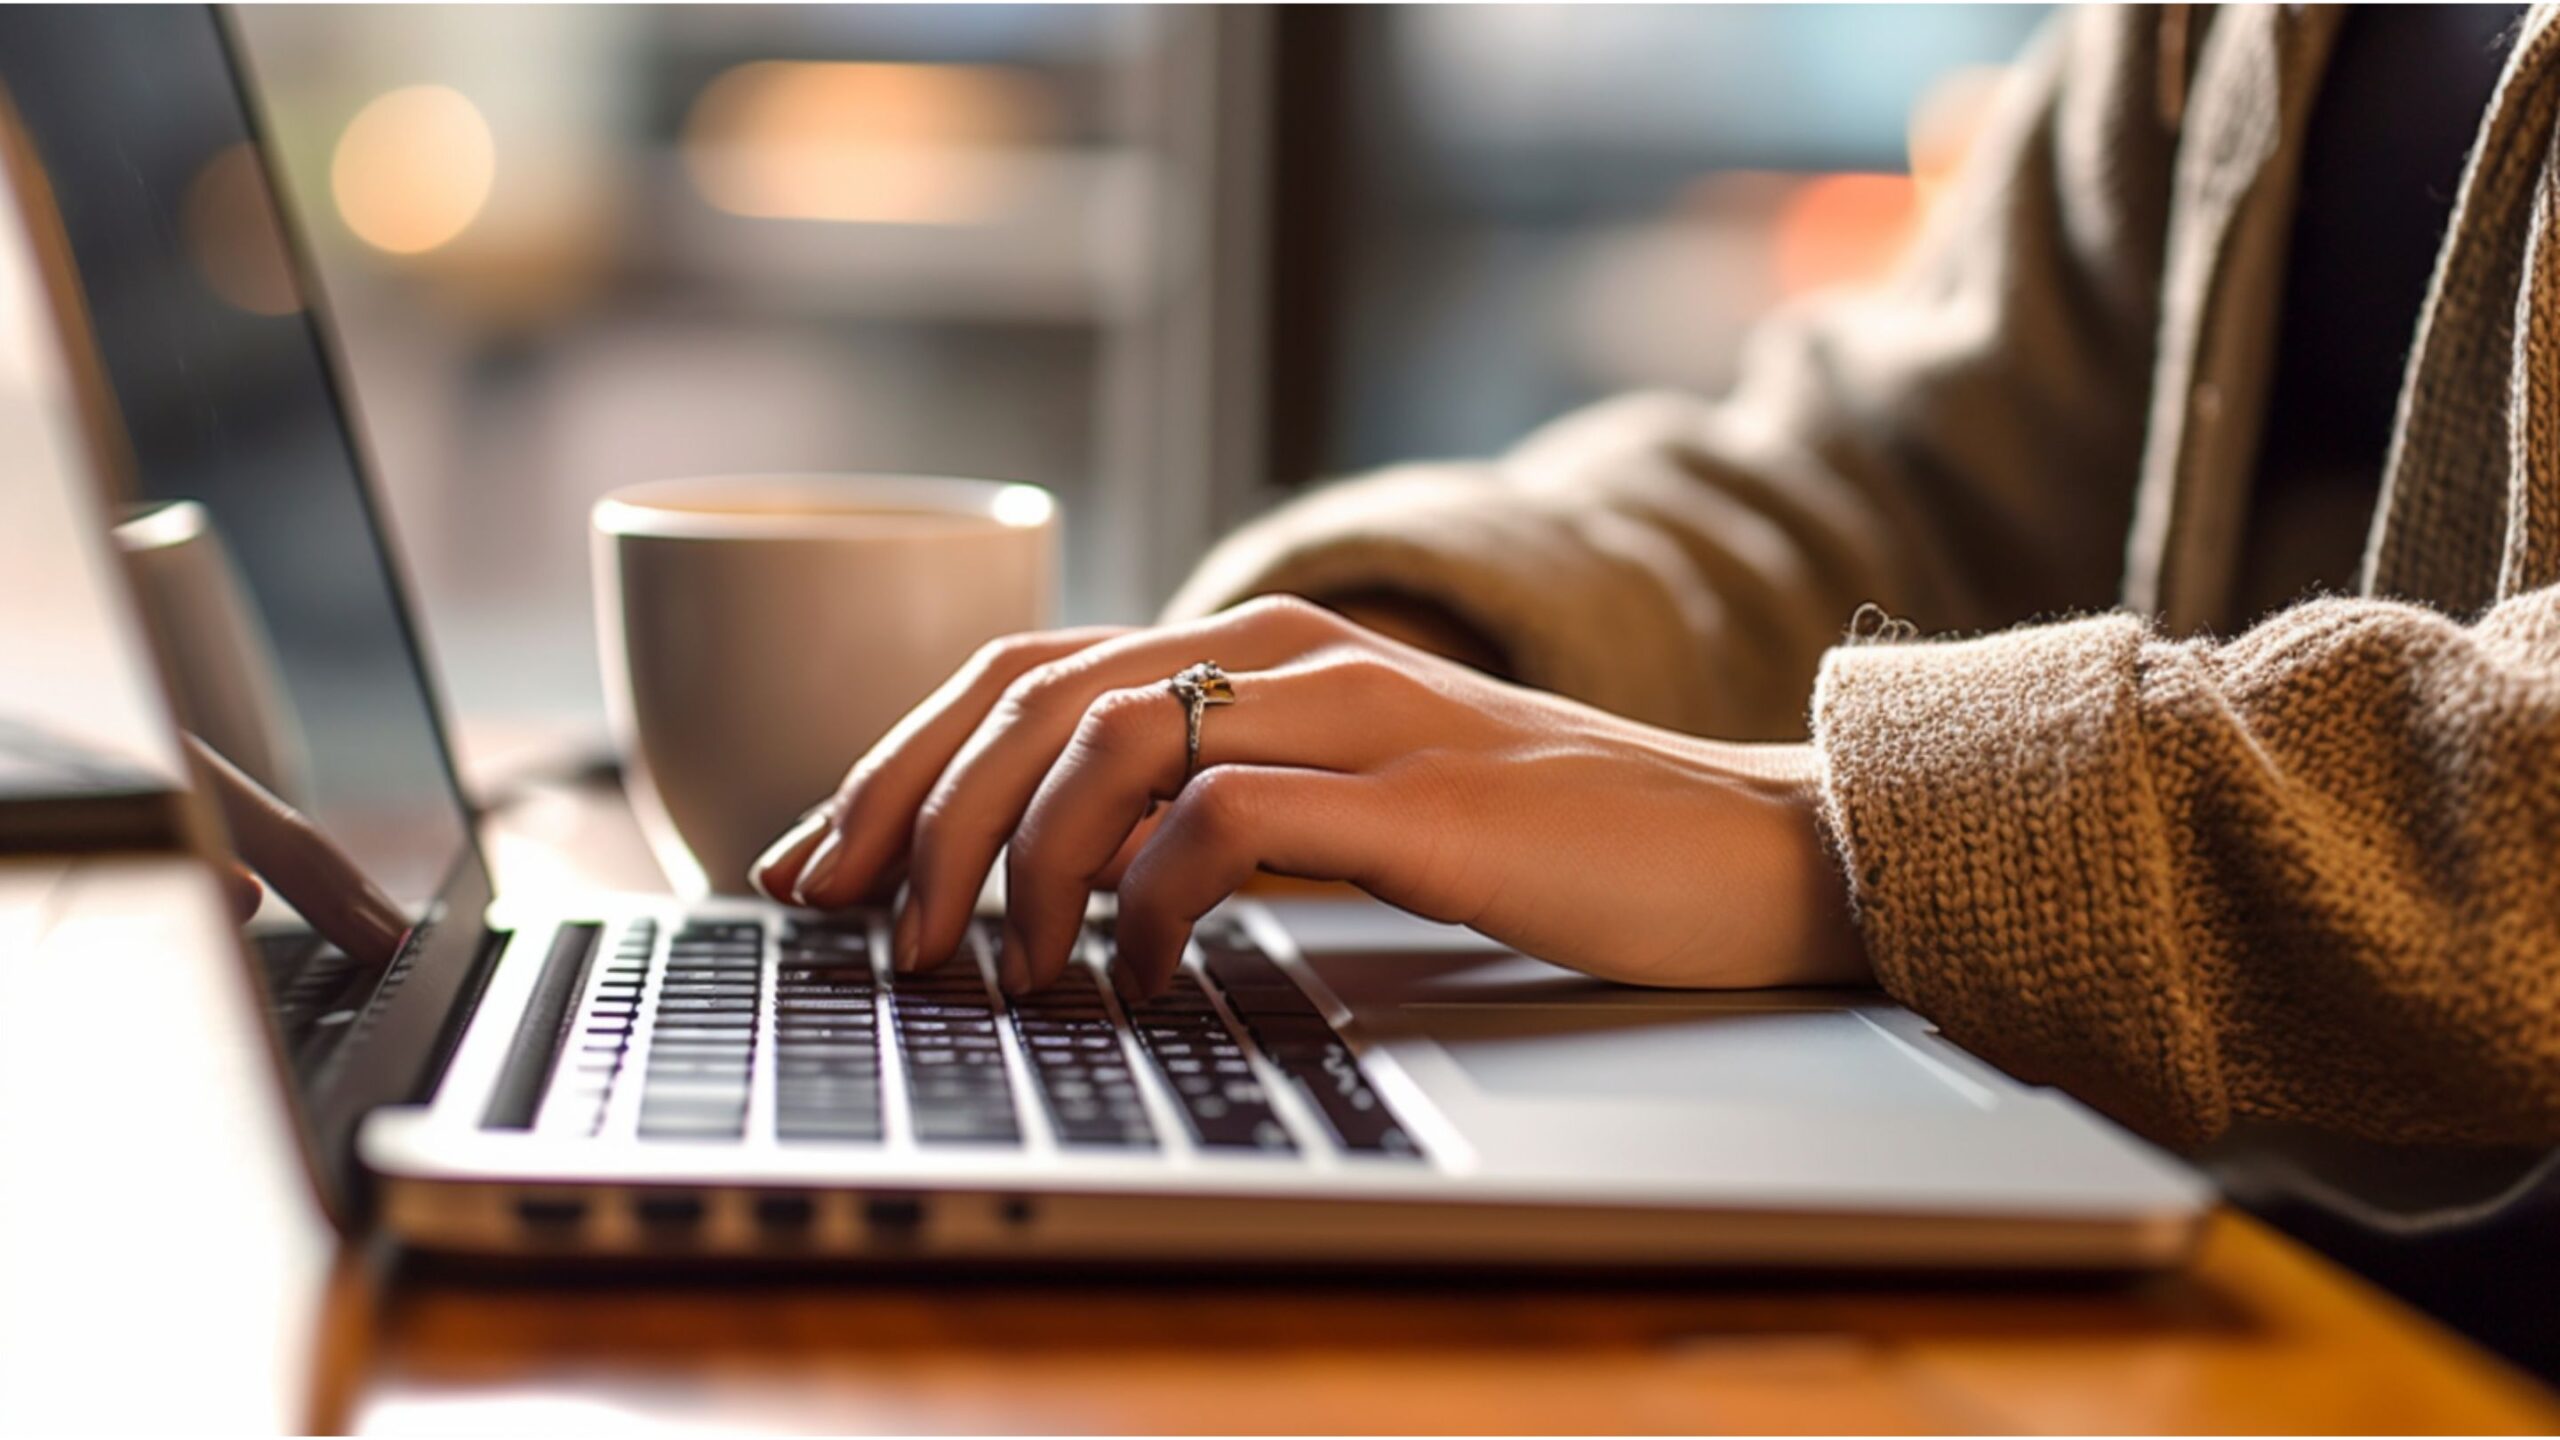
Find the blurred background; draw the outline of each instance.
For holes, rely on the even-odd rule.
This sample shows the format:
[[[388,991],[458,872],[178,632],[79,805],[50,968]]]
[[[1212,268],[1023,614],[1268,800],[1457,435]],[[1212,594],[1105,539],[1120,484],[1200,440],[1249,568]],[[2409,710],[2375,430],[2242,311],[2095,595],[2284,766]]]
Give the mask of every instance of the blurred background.
[[[1880,274],[1963,155],[2001,71],[2041,19],[2040,6],[1177,8],[1003,6],[248,8],[242,22],[299,213],[311,234],[475,773],[602,741],[584,516],[604,490],[666,475],[779,470],[892,470],[1032,481],[1060,492],[1069,522],[1066,615],[1076,620],[1144,618],[1213,536],[1313,480],[1403,458],[1489,453],[1576,403],[1643,384],[1714,392],[1752,319],[1796,293]],[[234,300],[254,308],[274,277],[241,274]]]

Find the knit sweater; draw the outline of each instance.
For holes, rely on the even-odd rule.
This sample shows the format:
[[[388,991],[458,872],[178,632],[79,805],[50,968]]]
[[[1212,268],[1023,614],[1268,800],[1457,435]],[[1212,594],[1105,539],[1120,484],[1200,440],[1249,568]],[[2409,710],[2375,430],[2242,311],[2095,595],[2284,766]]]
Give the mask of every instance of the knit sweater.
[[[2023,60],[1972,163],[1894,281],[1799,308],[1761,327],[1726,397],[1634,396],[1565,418],[1494,462],[1410,466],[1314,493],[1222,543],[1171,605],[1196,614],[1256,592],[1406,595],[1439,607],[1502,646],[1519,678],[1661,725],[1734,737],[1811,736],[1824,766],[1824,816],[1879,983],[1961,1043],[2030,1080],[2061,1085],[2163,1141],[2195,1145],[2245,1117],[2302,1122],[2379,1138],[2560,1144],[2560,297],[2560,28],[2539,9],[2526,20],[2474,147],[2405,380],[2358,595],[2298,604],[2234,634],[2239,555],[2269,381],[2301,135],[2338,20],[2326,7],[2103,8],[2061,16]],[[1842,644],[1852,616],[1871,604],[1899,618]]]

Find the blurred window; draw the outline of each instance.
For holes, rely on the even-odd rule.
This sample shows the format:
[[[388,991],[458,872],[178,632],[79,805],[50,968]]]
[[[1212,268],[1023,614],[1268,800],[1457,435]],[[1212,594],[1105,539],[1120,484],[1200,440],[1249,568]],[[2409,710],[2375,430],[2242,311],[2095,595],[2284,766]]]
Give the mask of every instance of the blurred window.
[[[1818,287],[1873,279],[1893,263],[1938,183],[1959,163],[1992,90],[2048,8],[1978,5],[1526,6],[1385,7],[1284,12],[1280,89],[1311,120],[1283,129],[1280,269],[1272,463],[1281,476],[1340,472],[1420,456],[1488,454],[1550,416],[1609,393],[1656,384],[1709,393],[1725,386],[1742,335],[1773,303]]]
[[[1891,260],[2039,12],[2012,7],[1652,7],[249,7],[242,22],[292,190],[329,289],[400,533],[477,769],[503,768],[515,746],[601,737],[584,517],[606,489],[675,474],[871,469],[1033,481],[1060,493],[1068,524],[1068,615],[1141,619],[1213,535],[1310,477],[1419,455],[1485,453],[1582,400],[1640,384],[1716,389],[1750,321],[1788,293],[1871,275]],[[244,270],[230,281],[250,305],[278,281]]]

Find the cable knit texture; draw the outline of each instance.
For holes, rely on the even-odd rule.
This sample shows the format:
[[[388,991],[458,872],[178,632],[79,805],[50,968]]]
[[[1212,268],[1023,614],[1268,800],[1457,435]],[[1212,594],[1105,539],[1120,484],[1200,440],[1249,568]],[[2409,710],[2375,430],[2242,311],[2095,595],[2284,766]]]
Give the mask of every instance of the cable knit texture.
[[[2382,1138],[2560,1144],[2560,157],[2560,28],[2543,8],[2529,15],[2477,138],[2413,351],[2359,595],[2298,604],[2239,633],[2228,605],[2253,475],[2303,129],[2338,20],[2327,6],[2245,6],[2197,13],[2183,43],[2161,46],[2162,9],[2113,6],[2061,16],[2025,58],[1971,165],[1894,281],[1785,314],[1756,335],[1729,397],[1634,396],[1564,419],[1496,462],[1414,467],[1321,492],[1232,537],[1173,602],[1186,615],[1272,589],[1325,597],[1392,589],[1444,607],[1505,648],[1519,677],[1661,724],[1737,737],[1812,734],[1825,768],[1825,816],[1879,980],[1961,1043],[2025,1076],[2063,1085],[2162,1140],[2193,1145],[2246,1117],[2296,1121]],[[1948,639],[1836,642],[1865,603]]]

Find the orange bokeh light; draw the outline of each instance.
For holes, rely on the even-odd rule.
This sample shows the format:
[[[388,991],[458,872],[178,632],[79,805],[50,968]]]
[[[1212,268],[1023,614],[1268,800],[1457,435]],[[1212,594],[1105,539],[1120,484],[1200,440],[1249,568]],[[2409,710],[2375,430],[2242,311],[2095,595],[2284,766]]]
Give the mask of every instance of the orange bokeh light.
[[[1781,293],[1793,295],[1828,286],[1872,283],[1885,277],[1906,250],[1923,212],[1920,186],[1907,175],[1847,173],[1807,179],[1780,207],[1773,233],[1773,268]]]
[[[1023,147],[1052,127],[1044,97],[1025,78],[998,68],[910,63],[761,61],[740,65],[715,78],[694,104],[684,129],[683,160],[697,191],[716,209],[749,217],[879,224],[960,225],[987,223],[1021,193]]]

